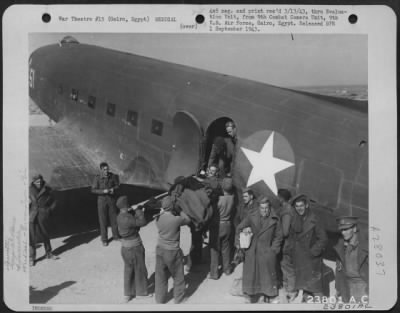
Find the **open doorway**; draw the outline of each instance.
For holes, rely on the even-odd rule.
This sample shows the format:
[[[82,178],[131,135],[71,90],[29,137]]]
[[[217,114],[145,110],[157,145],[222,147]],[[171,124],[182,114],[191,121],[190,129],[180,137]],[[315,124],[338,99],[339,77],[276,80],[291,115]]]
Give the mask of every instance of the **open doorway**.
[[[184,112],[177,112],[173,119],[173,135],[171,156],[166,173],[166,181],[172,183],[177,176],[188,176],[196,173],[199,167],[200,153],[200,146],[202,135],[202,130],[198,122],[191,114]]]
[[[209,126],[206,132],[203,157],[202,168],[203,170],[207,170],[207,168],[209,161],[211,150],[214,142],[218,137],[223,138],[227,138],[229,137],[226,130],[226,126],[225,126],[227,122],[234,122],[231,118],[227,117],[222,117],[213,121]]]

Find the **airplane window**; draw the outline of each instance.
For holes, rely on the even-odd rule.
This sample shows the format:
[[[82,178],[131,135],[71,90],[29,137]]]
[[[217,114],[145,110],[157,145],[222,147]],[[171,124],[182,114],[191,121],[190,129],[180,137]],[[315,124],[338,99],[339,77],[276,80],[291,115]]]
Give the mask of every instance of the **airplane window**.
[[[137,126],[138,117],[138,113],[137,112],[128,110],[127,115],[127,121],[130,125],[135,126]]]
[[[152,122],[151,132],[156,135],[161,136],[162,136],[163,127],[163,123],[161,121],[153,119]]]
[[[58,94],[62,94],[63,92],[63,86],[60,84],[58,87]]]
[[[89,96],[88,101],[88,106],[93,109],[95,109],[96,103],[96,97],[92,96]]]
[[[107,114],[111,116],[115,116],[116,106],[114,103],[109,103],[111,102],[107,103]]]
[[[74,89],[72,89],[71,94],[71,100],[76,101],[78,100],[78,90]]]

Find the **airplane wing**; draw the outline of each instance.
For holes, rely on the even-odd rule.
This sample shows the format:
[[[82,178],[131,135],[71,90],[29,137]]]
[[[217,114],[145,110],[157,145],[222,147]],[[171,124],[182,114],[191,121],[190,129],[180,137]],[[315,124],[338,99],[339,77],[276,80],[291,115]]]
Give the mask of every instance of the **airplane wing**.
[[[94,176],[98,171],[97,164],[82,147],[78,146],[67,134],[64,130],[57,126],[31,126],[29,132],[29,142],[30,146],[29,153],[29,167],[31,171],[30,177],[36,173],[41,173],[45,179],[54,190],[64,190],[90,186],[92,183]]]
[[[368,113],[368,100],[358,100],[347,98],[337,97],[328,95],[324,95],[301,90],[287,89],[295,92],[301,94],[332,103],[333,104],[340,106],[344,108],[355,110],[364,113]],[[282,88],[285,89],[287,88]]]

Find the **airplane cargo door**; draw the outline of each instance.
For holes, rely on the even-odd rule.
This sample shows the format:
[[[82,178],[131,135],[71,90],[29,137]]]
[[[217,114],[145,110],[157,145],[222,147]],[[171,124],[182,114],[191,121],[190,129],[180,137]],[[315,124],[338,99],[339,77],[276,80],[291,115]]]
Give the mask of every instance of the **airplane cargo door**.
[[[200,149],[200,145],[202,136],[202,132],[199,124],[196,119],[189,114],[184,112],[178,112],[173,119],[173,142],[170,161],[166,173],[166,181],[172,183],[177,176],[188,176],[196,173],[199,167]]]

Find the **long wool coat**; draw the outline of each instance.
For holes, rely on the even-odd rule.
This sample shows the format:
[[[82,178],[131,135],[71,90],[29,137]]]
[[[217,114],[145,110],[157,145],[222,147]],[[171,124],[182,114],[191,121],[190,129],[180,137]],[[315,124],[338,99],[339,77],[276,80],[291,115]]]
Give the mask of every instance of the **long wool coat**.
[[[245,252],[245,259],[243,267],[243,292],[248,295],[263,294],[269,296],[277,296],[278,292],[276,266],[277,258],[282,241],[282,233],[278,216],[271,210],[270,215],[264,223],[261,220],[262,218],[258,210],[250,213],[237,227],[237,243],[239,233],[244,228],[251,227],[253,235],[250,246]]]
[[[53,195],[52,189],[45,184],[38,190],[32,183],[30,186],[29,191],[30,203],[29,208],[30,236],[34,237],[29,239],[37,242],[41,242],[48,239],[50,229],[50,225],[49,221],[50,215],[56,206],[56,201]]]
[[[294,227],[291,227],[289,238],[292,251],[292,258],[295,270],[296,279],[295,288],[304,290],[313,293],[319,293],[323,291],[323,286],[322,281],[323,277],[322,258],[322,253],[327,244],[327,235],[320,222],[315,215],[315,214],[309,211],[307,214],[303,223],[303,230],[299,233],[294,233]]]
[[[348,280],[346,276],[344,265],[344,241],[342,237],[334,248],[336,252],[337,256],[336,265],[336,279],[335,283],[338,296],[341,296],[344,302],[348,302],[352,295],[350,291],[349,286]],[[361,279],[365,282],[368,288],[369,278],[369,272],[368,249],[368,242],[365,236],[360,235],[359,240],[360,242],[358,247],[357,264],[358,269],[360,273]]]

